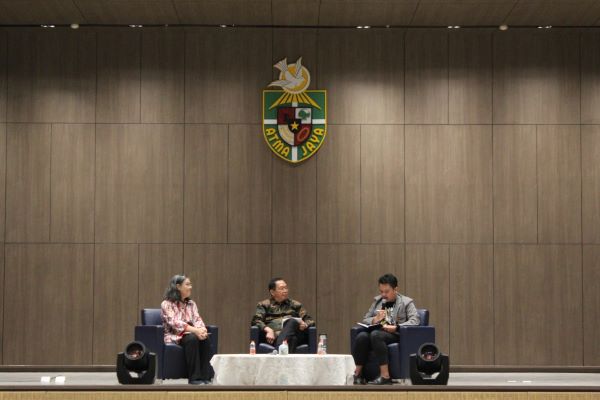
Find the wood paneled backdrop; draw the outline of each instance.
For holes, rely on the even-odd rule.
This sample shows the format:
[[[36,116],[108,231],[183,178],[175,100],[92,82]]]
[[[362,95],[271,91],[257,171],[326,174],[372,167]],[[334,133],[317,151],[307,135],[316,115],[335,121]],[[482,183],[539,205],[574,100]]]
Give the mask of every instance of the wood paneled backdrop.
[[[318,330],[330,334],[330,352],[349,352],[349,328],[364,313],[377,291],[376,280],[381,273],[394,272],[400,279],[400,290],[429,310],[441,349],[450,354],[453,365],[523,365],[600,366],[600,34],[589,30],[378,30],[208,29],[46,30],[8,29],[0,32],[0,275],[1,364],[107,365],[131,338],[141,307],[158,307],[169,276],[183,272],[193,279],[194,296],[206,321],[220,325],[220,352],[246,352],[248,343],[248,327],[255,303],[266,296],[268,278],[281,274],[318,322]],[[329,90],[329,137],[317,156],[299,166],[287,165],[270,153],[261,136],[261,92],[274,76],[273,63],[285,57],[293,61],[300,55],[312,74],[313,87]]]

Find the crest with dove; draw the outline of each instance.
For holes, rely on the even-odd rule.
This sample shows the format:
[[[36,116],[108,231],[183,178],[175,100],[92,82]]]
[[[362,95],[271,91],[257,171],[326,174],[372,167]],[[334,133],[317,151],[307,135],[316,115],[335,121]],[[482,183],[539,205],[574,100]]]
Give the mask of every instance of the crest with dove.
[[[279,71],[278,79],[270,83],[267,87],[278,87],[282,90],[263,90],[263,132],[265,140],[273,152],[281,158],[292,163],[298,163],[311,157],[320,147],[326,135],[326,90],[307,90],[311,82],[309,70],[302,63],[302,57],[299,57],[294,64],[288,64],[287,57],[281,60],[273,66]]]

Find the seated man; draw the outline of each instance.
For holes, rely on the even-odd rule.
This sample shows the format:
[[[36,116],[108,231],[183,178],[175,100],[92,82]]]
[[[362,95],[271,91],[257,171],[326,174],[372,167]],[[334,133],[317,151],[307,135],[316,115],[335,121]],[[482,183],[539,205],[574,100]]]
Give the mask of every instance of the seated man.
[[[362,369],[366,362],[370,351],[373,350],[380,367],[380,376],[367,383],[379,385],[392,383],[389,373],[387,344],[398,341],[398,325],[419,325],[420,321],[417,311],[412,299],[396,292],[397,278],[391,274],[385,274],[378,279],[380,295],[375,297],[373,302],[363,319],[363,323],[369,325],[378,324],[382,326],[369,332],[362,332],[357,335],[352,353],[356,366],[354,378],[354,384],[365,384],[365,380],[362,376]]]
[[[269,283],[268,287],[271,297],[256,304],[256,312],[251,322],[251,326],[256,326],[265,333],[267,342],[277,348],[286,340],[289,347],[289,353],[294,353],[297,346],[308,342],[306,331],[307,328],[315,324],[314,320],[309,316],[301,303],[288,297],[288,287],[285,281],[281,278],[273,278]]]

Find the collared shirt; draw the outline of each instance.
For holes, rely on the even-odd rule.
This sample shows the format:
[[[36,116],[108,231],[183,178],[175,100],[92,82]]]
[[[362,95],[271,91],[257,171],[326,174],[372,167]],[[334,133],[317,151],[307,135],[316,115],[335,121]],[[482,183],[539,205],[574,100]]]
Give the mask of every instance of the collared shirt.
[[[255,314],[252,319],[251,324],[253,326],[258,326],[261,331],[267,326],[271,328],[276,332],[281,331],[284,318],[287,317],[295,317],[300,318],[309,326],[313,326],[315,323],[313,319],[309,316],[301,303],[292,299],[288,299],[280,303],[276,302],[273,298],[269,298],[262,301],[257,304]]]
[[[161,318],[163,323],[164,333],[164,343],[179,343],[184,334],[186,327],[190,323],[195,327],[200,328],[206,326],[199,314],[197,306],[194,301],[188,300],[184,302],[180,301],[176,301],[164,300],[161,304]]]

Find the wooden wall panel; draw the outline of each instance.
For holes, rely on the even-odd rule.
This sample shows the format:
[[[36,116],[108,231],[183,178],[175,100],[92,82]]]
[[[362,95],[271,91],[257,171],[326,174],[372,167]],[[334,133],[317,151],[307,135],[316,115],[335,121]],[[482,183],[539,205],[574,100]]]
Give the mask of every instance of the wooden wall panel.
[[[273,46],[272,63],[274,64],[283,59],[287,58],[288,63],[295,63],[299,57],[302,57],[302,65],[306,67],[309,71],[311,76],[311,81],[309,89],[321,89],[317,67],[317,48],[319,45],[318,40],[317,29],[278,29],[273,36]],[[300,7],[299,5],[293,15],[294,19],[297,17],[297,13],[309,9],[305,1]],[[272,80],[279,79],[279,70],[272,68]],[[289,7],[291,3],[287,1],[284,3],[283,0],[281,6]],[[280,89],[277,87],[271,87],[271,89]],[[274,1],[273,8],[277,7]]]
[[[228,169],[229,173],[228,188],[228,242],[233,243],[270,243],[272,239],[271,227],[272,193],[272,164],[274,156],[265,144],[262,138],[261,127],[257,125],[231,125],[229,129],[229,150]]]
[[[97,71],[97,95],[96,120],[100,123],[133,123],[141,121],[140,103],[141,83],[141,35],[140,31],[130,30],[119,30],[101,31],[97,33],[98,50]]]
[[[0,321],[4,322],[4,297],[6,289],[5,288],[5,282],[4,278],[5,274],[5,244],[2,242],[0,242],[0,274],[1,272],[0,281]],[[3,363],[3,350],[1,345],[0,347],[0,363],[4,364]],[[3,343],[4,329],[4,324],[3,328],[0,332],[0,343]]]
[[[582,251],[580,245],[554,245],[550,246],[518,245],[496,245],[494,251],[494,315],[495,361],[496,365],[583,365],[582,351],[583,336],[582,325]]]
[[[6,122],[7,100],[7,77],[8,79],[7,70],[7,62],[8,34],[5,32],[0,32],[0,123]]]
[[[406,242],[435,243],[490,243],[492,238],[492,147],[491,126],[465,125],[458,126],[437,125],[405,127],[406,180]]]
[[[361,164],[360,168],[361,180],[361,225],[361,243],[404,243],[404,126],[361,126]]]
[[[540,243],[581,243],[581,139],[579,126],[557,125],[537,126],[538,200],[538,239]]]
[[[490,26],[502,24],[506,17],[511,11],[517,0],[468,1],[420,0],[417,8],[411,21],[411,25],[416,26],[446,26],[450,25],[469,26]]]
[[[202,24],[213,25],[217,23],[230,25],[234,24],[239,25],[267,25],[271,24],[271,2],[267,0],[204,0],[200,2],[193,0],[173,0],[180,23],[187,24]]]
[[[460,31],[449,33],[449,124],[487,124],[492,122],[492,34],[488,31]]]
[[[269,296],[267,286],[271,276],[271,245],[191,245],[185,245],[184,264],[184,271],[196,284],[193,294],[193,299],[197,302],[200,313],[206,323],[219,325],[219,353],[247,353],[249,343],[249,327],[257,303]]]
[[[0,23],[11,25],[37,25],[43,23],[49,23],[50,21],[55,24],[69,24],[75,21],[83,21],[83,17],[73,2],[68,0],[35,0],[19,1],[3,0],[0,4]]]
[[[13,365],[31,364],[38,365],[83,365],[92,363],[92,338],[94,330],[90,321],[93,314],[93,270],[94,250],[93,245],[70,245],[23,244],[5,246],[5,273],[10,277],[10,283],[5,288],[3,358],[4,364]],[[28,301],[22,301],[24,293]]]
[[[494,242],[521,243],[537,243],[537,195],[537,182],[536,125],[495,125],[493,129],[494,219]]]
[[[51,138],[51,126],[43,124],[9,124],[7,128],[6,147],[7,160],[6,201],[6,234],[5,241],[10,242],[49,242],[50,204],[50,160]]]
[[[96,37],[94,33],[82,31],[72,32],[65,30],[54,31],[14,30],[9,33],[9,50],[8,121],[15,122],[59,122],[64,123],[95,122],[96,80]]]
[[[328,118],[330,123],[341,124],[400,124],[404,122],[403,110],[404,106],[404,30],[363,30],[349,29],[347,30],[320,30],[318,37],[319,74],[318,79],[319,88],[328,90],[331,98],[328,103]]]
[[[343,243],[360,243],[360,126],[341,125],[329,127],[329,133],[325,143],[317,155],[317,222],[317,242],[322,243],[338,242]]]
[[[5,236],[6,226],[5,222],[6,218],[6,172],[7,162],[6,164],[7,156],[7,133],[6,124],[0,123],[0,243],[5,241]]]
[[[317,180],[316,165],[316,156],[300,165],[292,165],[273,156],[272,199],[272,230],[274,243],[316,243],[316,184]],[[310,89],[320,89],[317,72],[317,29],[281,29],[273,37],[273,64],[287,57],[289,63],[295,63],[298,57],[302,57],[302,65],[309,69],[311,76]],[[277,8],[288,7],[294,3],[286,4],[273,4],[273,13]],[[310,11],[310,5],[303,3],[298,9],[306,12]],[[279,71],[272,68],[272,80],[278,79]]]
[[[583,364],[587,366],[600,365],[600,342],[598,338],[600,334],[600,308],[596,305],[600,304],[600,292],[598,291],[597,284],[600,280],[600,246],[596,245],[592,246],[584,244],[583,249],[583,349]]]
[[[139,268],[137,281],[139,289],[138,296],[138,308],[160,308],[161,303],[170,278],[174,275],[179,274],[183,274],[183,244],[139,244]]]
[[[600,33],[591,31],[581,33],[581,124],[600,124]]]
[[[72,0],[77,8],[82,14],[88,24],[120,24],[124,25],[133,23],[138,24],[175,24],[179,22],[174,6],[170,1],[158,0],[130,0],[126,1],[116,0]]]
[[[440,30],[431,31],[425,30],[416,30],[406,32],[406,58],[405,119],[406,123],[413,124],[425,123],[430,124],[444,124],[449,122],[448,51],[448,33]]]
[[[457,245],[450,247],[449,270],[450,316],[450,343],[449,348],[452,353],[452,361],[454,365],[494,365],[494,336],[490,329],[494,322],[493,285],[493,245]]]
[[[600,244],[600,138],[600,126],[581,126],[582,174],[582,216],[583,214],[582,226],[583,242]]]
[[[529,0],[527,1],[517,1],[504,23],[511,25],[535,25],[574,26],[576,25],[589,26],[594,24],[598,18],[598,14],[593,12],[593,7],[598,4],[594,1],[584,0],[569,0],[555,1],[551,3],[552,7],[548,7],[549,3],[543,0]]]
[[[185,173],[184,196],[184,240],[188,243],[192,242],[203,243],[218,242],[223,243],[227,242],[228,188],[228,126],[222,125],[188,124],[185,127]]]
[[[184,92],[185,48],[185,36],[183,30],[162,29],[143,31],[142,37],[141,58],[141,121],[149,123],[184,122]],[[142,9],[148,6],[138,7]]]
[[[97,171],[95,224],[96,242],[125,243],[181,243],[183,239],[183,125],[143,124],[97,125],[96,167]]]
[[[222,29],[218,30],[207,28],[190,31],[186,34],[185,119],[187,123],[260,123],[262,114],[261,91],[271,82],[272,68],[272,31],[265,29]],[[237,60],[244,60],[240,64]]]
[[[364,315],[368,310],[375,296],[379,294],[377,281],[380,276],[386,273],[392,273],[398,278],[399,284],[398,291],[412,297],[410,293],[405,293],[403,288],[410,287],[404,279],[404,245],[358,245],[342,244],[338,245],[317,245],[317,252],[317,323],[319,332],[324,332],[328,334],[328,353],[350,354],[349,332],[351,327],[357,322],[361,321]]]
[[[93,357],[92,364],[110,365],[114,363],[116,354],[121,351],[133,338],[134,328],[139,319],[138,293],[139,295],[138,276],[139,268],[138,245],[130,244],[95,244],[95,261],[93,277],[93,308]]]
[[[436,342],[440,347],[441,351],[449,355],[452,350],[450,346],[450,292],[449,261],[450,257],[448,245],[412,245],[406,244],[406,281],[407,295],[413,299],[417,308],[424,308],[430,311],[429,324],[435,327]]]
[[[95,154],[95,128],[93,124],[61,124],[52,126],[51,181],[50,239],[54,242],[94,242],[94,226]]]
[[[304,25],[305,26],[314,26],[318,25],[319,17],[319,11],[321,0],[272,0],[272,17],[273,25],[288,26]]]
[[[299,165],[292,165],[279,159],[272,155],[273,159],[272,164],[273,169],[272,188],[272,223],[273,243],[316,243],[317,216],[317,183],[319,178],[317,174],[317,161],[315,156]]]
[[[566,124],[579,123],[580,113],[579,37],[577,33],[561,31],[557,32],[536,32],[510,31],[494,33],[494,60],[493,111],[494,123],[507,124]]]
[[[319,327],[317,317],[317,246],[314,244],[273,244],[272,253],[272,264],[271,273],[272,277],[282,277],[288,285],[290,297],[301,302],[307,310],[307,313],[317,321],[317,327]],[[262,285],[267,288],[266,282]]]
[[[321,0],[319,11],[319,22],[321,26],[346,26],[369,25],[375,26],[396,25],[408,26],[417,7],[418,0],[405,0],[401,1],[389,0],[354,0],[351,7],[348,6],[348,2],[344,0]]]

